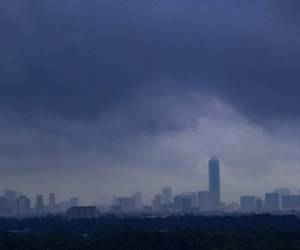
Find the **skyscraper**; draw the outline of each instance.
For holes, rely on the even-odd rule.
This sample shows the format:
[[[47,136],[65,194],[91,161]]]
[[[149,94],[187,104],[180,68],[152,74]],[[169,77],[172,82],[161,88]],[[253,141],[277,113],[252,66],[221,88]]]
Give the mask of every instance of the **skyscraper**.
[[[282,208],[286,210],[300,210],[300,195],[286,195],[282,196]]]
[[[5,198],[7,202],[7,206],[9,207],[9,211],[12,212],[16,212],[15,209],[16,211],[16,206],[17,192],[13,190],[5,190],[4,193],[4,198]]]
[[[74,207],[78,206],[79,202],[78,198],[76,197],[72,197],[71,199],[70,197],[70,201],[69,204],[70,202],[70,207]]]
[[[49,196],[49,212],[54,212],[55,210],[56,205],[55,200],[55,195],[54,193],[50,193]]]
[[[219,207],[220,203],[220,172],[219,161],[216,157],[212,157],[209,161],[209,190],[212,194],[213,196],[213,204],[215,208]]]
[[[161,194],[157,194],[157,196],[156,194],[152,203],[152,207],[153,211],[159,211],[161,210],[162,202],[162,196]]]
[[[31,203],[30,199],[23,195],[20,195],[16,200],[16,215],[19,216],[26,216],[30,215],[31,209]]]
[[[280,203],[279,194],[277,193],[266,193],[265,196],[265,208],[268,209],[274,210],[275,208],[275,210],[279,209],[280,205]]]
[[[163,205],[167,205],[172,203],[172,188],[170,187],[165,187],[164,189],[163,187],[162,194],[162,201]]]
[[[275,193],[279,194],[280,204],[280,208],[282,208],[282,197],[288,195],[290,195],[290,190],[289,188],[281,187],[283,188],[278,188],[274,190],[274,194]]]
[[[134,205],[134,209],[137,210],[142,210],[143,206],[142,201],[142,193],[140,192],[135,192],[133,193]]]
[[[44,213],[44,204],[43,195],[37,195],[36,198],[36,204],[35,209],[36,207],[36,213],[39,214],[39,215]]]
[[[242,210],[250,211],[254,211],[256,208],[256,198],[255,196],[247,195],[245,196],[241,196],[240,199],[240,206]]]
[[[118,197],[116,201],[116,205],[120,208],[120,212],[125,213],[129,213],[133,212],[134,208],[134,198],[132,197]]]

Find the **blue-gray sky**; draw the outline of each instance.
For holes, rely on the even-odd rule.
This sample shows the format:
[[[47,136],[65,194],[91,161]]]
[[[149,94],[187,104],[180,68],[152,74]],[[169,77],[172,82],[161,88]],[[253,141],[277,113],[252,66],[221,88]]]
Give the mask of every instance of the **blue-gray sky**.
[[[212,155],[217,155],[222,161],[224,200],[237,199],[238,193],[263,193],[279,186],[298,188],[300,150],[298,129],[300,112],[299,86],[300,44],[299,19],[300,3],[296,0],[259,0],[245,1],[231,0],[224,2],[213,0],[47,0],[38,1],[1,0],[0,5],[0,176],[0,188],[13,187],[32,193],[51,191],[60,192],[61,197],[77,193],[88,200],[117,193],[129,194],[139,188],[149,195],[159,191],[162,186],[169,185],[180,191],[205,189],[207,185],[207,160]]]

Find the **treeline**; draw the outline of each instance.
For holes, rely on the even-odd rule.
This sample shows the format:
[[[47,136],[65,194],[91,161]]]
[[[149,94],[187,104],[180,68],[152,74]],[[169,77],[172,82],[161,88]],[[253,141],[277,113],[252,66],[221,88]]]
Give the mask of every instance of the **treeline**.
[[[209,217],[201,216],[189,216],[158,218],[138,217],[130,217],[120,218],[112,216],[105,216],[95,220],[68,220],[62,217],[51,217],[24,219],[0,219],[0,250],[7,250],[104,250],[199,250],[257,250],[300,250],[300,220],[294,216],[250,215],[248,216],[228,216],[224,217],[218,216]]]
[[[47,235],[20,234],[6,233],[0,233],[0,249],[3,250],[257,250],[296,250],[300,249],[300,233],[284,232],[275,230],[244,232],[221,230],[212,231],[194,230],[178,230],[166,232],[154,231],[139,231],[113,232],[97,237],[90,239],[83,237],[71,237],[68,235],[58,233],[56,234],[52,233]]]
[[[277,216],[265,214],[265,215],[230,216],[185,216],[155,217],[151,218],[142,216],[136,217],[128,217],[104,216],[97,219],[87,220],[89,219],[69,220],[64,217],[45,217],[39,218],[17,219],[12,218],[8,219],[0,218],[0,231],[5,232],[13,230],[20,230],[29,229],[34,234],[47,234],[53,232],[65,232],[72,235],[81,235],[85,233],[92,235],[100,232],[115,231],[123,231],[144,230],[155,231],[178,230],[190,229],[215,230],[237,230],[241,231],[250,230],[255,230],[276,229],[292,231],[300,231],[300,222],[299,218],[293,215],[285,216]]]

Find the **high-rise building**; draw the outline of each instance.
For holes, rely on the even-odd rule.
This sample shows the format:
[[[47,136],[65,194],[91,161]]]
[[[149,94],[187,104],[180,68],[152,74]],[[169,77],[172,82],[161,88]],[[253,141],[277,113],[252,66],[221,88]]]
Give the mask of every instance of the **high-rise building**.
[[[285,195],[283,196],[282,197],[282,207],[283,209],[287,209],[300,210],[300,195]]]
[[[256,210],[259,211],[263,209],[264,205],[263,199],[259,197],[256,197],[256,201],[254,202],[256,202],[255,207],[256,205]]]
[[[4,196],[0,196],[0,217],[5,217],[11,215],[10,212],[10,208],[8,207],[7,200]]]
[[[58,204],[58,208],[59,212],[64,212],[68,209],[70,208],[70,202],[68,201],[62,201]]]
[[[230,212],[235,212],[239,210],[240,206],[238,202],[231,202],[227,204],[226,210]]]
[[[154,211],[160,211],[162,206],[162,196],[161,194],[157,194],[157,196],[156,194],[152,203],[152,207]]]
[[[168,205],[172,203],[172,188],[170,187],[166,187],[162,189],[162,201],[163,205]]]
[[[278,188],[274,190],[274,193],[278,193],[280,195],[278,196],[290,195],[290,189],[288,188]]]
[[[278,210],[280,206],[279,194],[277,193],[266,193],[265,196],[265,208],[271,210],[269,209],[274,210]]]
[[[193,208],[196,207],[197,203],[197,197],[196,193],[192,192],[186,192],[179,195],[176,195],[174,198],[174,208],[179,211],[186,212],[187,212]]]
[[[116,199],[116,207],[117,205],[120,209],[120,212],[125,213],[129,213],[133,212],[134,208],[134,201],[133,197],[121,197]]]
[[[70,201],[69,204],[70,202],[70,207],[74,207],[78,206],[79,202],[78,198],[76,197],[72,197],[71,199],[70,197]]]
[[[199,191],[197,195],[198,201],[198,205],[201,211],[207,211],[213,208],[213,194],[209,191]]]
[[[277,193],[279,195],[280,203],[280,208],[282,208],[282,197],[286,195],[290,195],[290,189],[288,188],[284,188],[284,187],[282,188],[278,188],[274,190],[274,193]]]
[[[134,192],[133,195],[134,205],[134,209],[137,210],[142,210],[143,206],[142,201],[142,193],[140,192]]]
[[[36,207],[35,205],[36,213],[38,214],[42,214],[46,211],[44,209],[44,204],[43,195],[37,195],[36,198]]]
[[[213,197],[213,206],[216,208],[220,206],[220,166],[219,161],[216,157],[212,157],[209,161],[209,191],[212,193]]]
[[[20,195],[16,200],[16,215],[21,216],[29,216],[31,212],[31,203],[30,199],[23,195]]]
[[[240,206],[242,210],[253,211],[256,209],[256,197],[254,196],[241,196],[240,199]]]
[[[56,204],[55,199],[55,195],[54,193],[50,193],[49,196],[49,212],[51,213],[55,212]]]
[[[17,192],[13,190],[5,190],[4,193],[4,198],[6,199],[7,205],[7,210],[8,214],[13,213],[17,212],[16,211],[16,206]]]

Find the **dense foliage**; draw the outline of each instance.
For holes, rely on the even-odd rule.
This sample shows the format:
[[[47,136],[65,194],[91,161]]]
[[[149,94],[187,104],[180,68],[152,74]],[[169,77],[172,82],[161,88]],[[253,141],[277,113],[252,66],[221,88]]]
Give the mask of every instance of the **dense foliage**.
[[[258,216],[215,217],[188,216],[178,217],[156,218],[120,218],[107,216],[94,220],[68,220],[59,217],[53,218],[49,217],[20,220],[14,219],[0,219],[0,249],[7,250],[100,250],[174,250],[233,250],[237,249],[246,250],[258,249],[265,250],[300,250],[300,222],[298,218],[293,216],[276,216],[264,215]]]

